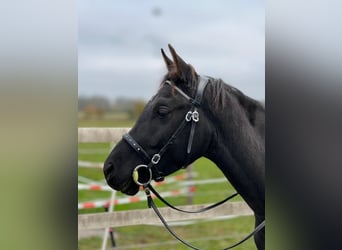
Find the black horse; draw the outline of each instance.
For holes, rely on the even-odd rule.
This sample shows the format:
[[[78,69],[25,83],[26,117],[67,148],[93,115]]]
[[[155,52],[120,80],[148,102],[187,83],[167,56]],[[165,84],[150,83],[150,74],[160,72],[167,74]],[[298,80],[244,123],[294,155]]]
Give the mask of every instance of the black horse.
[[[245,95],[237,89],[224,83],[221,79],[199,76],[191,65],[186,63],[175,51],[171,45],[169,46],[173,61],[161,50],[168,71],[161,82],[160,87],[156,95],[151,98],[135,125],[114,148],[104,163],[104,172],[108,185],[115,189],[129,195],[135,195],[140,188],[133,179],[132,175],[137,166],[149,163],[151,178],[157,181],[162,180],[166,176],[188,165],[200,157],[204,156],[215,163],[254,212],[256,226],[265,220],[265,148],[264,144],[265,122],[265,109],[260,103]],[[264,228],[253,236],[258,249],[264,249]]]

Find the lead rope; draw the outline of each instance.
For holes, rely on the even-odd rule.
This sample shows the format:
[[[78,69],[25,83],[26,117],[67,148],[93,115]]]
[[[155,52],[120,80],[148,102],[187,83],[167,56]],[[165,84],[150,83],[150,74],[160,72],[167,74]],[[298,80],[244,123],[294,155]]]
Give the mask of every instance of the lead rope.
[[[149,208],[152,208],[158,217],[169,233],[179,241],[190,248],[196,250],[202,250],[198,248],[183,240],[172,230],[163,217],[158,209],[151,196],[151,193],[150,188],[152,188],[154,194],[155,194],[154,189],[148,184],[147,184],[143,186],[145,193],[147,197],[147,203]],[[233,245],[223,249],[224,250],[232,249],[233,248],[241,244],[246,241],[258,232],[263,228],[265,227],[265,220],[259,224],[254,230],[254,231],[249,234],[244,238],[238,242]],[[233,197],[236,195],[238,194],[234,194]],[[160,198],[159,194],[157,197]],[[175,210],[182,211],[178,209],[177,209]],[[224,202],[220,203],[221,204]]]

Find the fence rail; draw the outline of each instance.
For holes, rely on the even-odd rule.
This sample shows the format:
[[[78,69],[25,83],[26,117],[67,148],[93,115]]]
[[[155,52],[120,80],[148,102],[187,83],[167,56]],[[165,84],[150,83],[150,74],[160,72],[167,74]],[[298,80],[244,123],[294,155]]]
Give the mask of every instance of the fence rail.
[[[88,142],[108,142],[119,141],[124,133],[126,133],[131,129],[129,128],[78,128],[78,141],[79,143]]]
[[[159,218],[154,213],[153,209],[140,209],[136,210],[119,211],[108,213],[98,213],[78,215],[78,229],[81,230],[96,229],[110,227],[116,227],[136,225],[143,225],[159,223]],[[160,208],[160,211],[164,217],[168,222],[175,221],[191,220],[212,218],[222,216],[234,216],[253,215],[252,210],[247,206],[245,202],[230,202],[222,205],[209,211],[197,214],[192,214],[180,213],[167,207]],[[200,205],[196,205],[180,206],[180,208],[187,210],[197,210],[210,205],[208,204],[204,204]]]

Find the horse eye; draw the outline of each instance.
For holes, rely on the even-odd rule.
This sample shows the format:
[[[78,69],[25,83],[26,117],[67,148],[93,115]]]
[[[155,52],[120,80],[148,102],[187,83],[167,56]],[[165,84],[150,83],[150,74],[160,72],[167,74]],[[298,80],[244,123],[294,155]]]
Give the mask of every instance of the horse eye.
[[[160,106],[158,109],[158,114],[161,116],[167,116],[165,115],[169,114],[170,111],[168,107],[166,106]]]

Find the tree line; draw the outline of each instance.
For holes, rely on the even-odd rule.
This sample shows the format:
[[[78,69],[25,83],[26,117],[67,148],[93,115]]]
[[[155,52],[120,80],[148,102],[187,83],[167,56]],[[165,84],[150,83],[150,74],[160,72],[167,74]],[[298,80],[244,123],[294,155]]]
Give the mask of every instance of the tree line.
[[[130,118],[134,119],[140,115],[143,109],[146,104],[146,101],[142,99],[137,99],[124,97],[120,97],[110,101],[107,97],[101,96],[89,96],[91,97],[83,96],[78,96],[78,112],[84,113],[84,118],[90,118],[94,117],[101,118],[107,113],[127,113]]]

